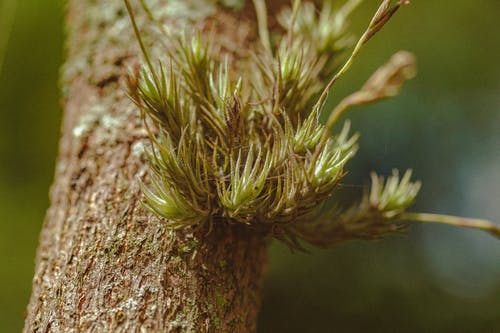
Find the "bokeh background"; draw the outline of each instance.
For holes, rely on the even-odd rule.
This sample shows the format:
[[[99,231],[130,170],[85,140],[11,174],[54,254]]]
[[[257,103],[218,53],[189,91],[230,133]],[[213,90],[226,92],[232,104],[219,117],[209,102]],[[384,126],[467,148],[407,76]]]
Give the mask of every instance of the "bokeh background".
[[[414,0],[411,6],[400,11],[389,25],[365,48],[353,69],[337,86],[331,100],[336,100],[360,86],[368,75],[398,49],[406,49],[415,53],[419,60],[419,76],[407,85],[399,98],[374,106],[349,113],[354,129],[362,132],[361,149],[339,194],[347,198],[356,196],[368,182],[369,172],[373,170],[388,175],[393,167],[401,169],[412,168],[425,185],[413,210],[482,217],[500,222],[500,40],[498,26],[499,0]],[[273,244],[258,332],[333,332],[378,332],[500,332],[500,242],[481,232],[433,225],[419,225],[411,228],[407,235],[392,236],[383,241],[346,243],[333,250],[312,250],[310,254],[292,253],[280,244]],[[0,0],[0,60],[5,54],[0,76],[0,332],[19,332],[22,328],[25,308],[29,298],[38,236],[48,202],[48,189],[52,180],[62,112],[58,100],[58,69],[63,59],[63,0]],[[353,17],[353,29],[359,33],[377,6],[378,1],[367,1]],[[10,29],[10,38],[4,53],[2,47]]]

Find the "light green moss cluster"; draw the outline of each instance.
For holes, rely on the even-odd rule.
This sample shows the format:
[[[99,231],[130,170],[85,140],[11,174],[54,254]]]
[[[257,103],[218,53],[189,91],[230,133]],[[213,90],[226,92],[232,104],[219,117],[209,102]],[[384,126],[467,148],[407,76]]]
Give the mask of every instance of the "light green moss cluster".
[[[170,45],[164,58],[152,60],[144,46],[133,15],[132,21],[148,65],[138,74],[129,78],[130,95],[144,114],[152,143],[149,158],[153,177],[150,185],[142,185],[147,208],[164,217],[169,228],[176,229],[194,226],[212,226],[216,223],[242,223],[266,231],[295,248],[301,248],[300,240],[319,246],[327,247],[348,239],[372,239],[400,229],[402,225],[394,222],[404,218],[407,207],[412,204],[421,185],[410,181],[411,172],[406,172],[401,179],[396,171],[388,180],[374,175],[371,189],[360,201],[347,208],[320,213],[321,206],[332,194],[346,173],[346,164],[357,152],[357,135],[349,135],[349,121],[339,134],[331,136],[333,126],[348,108],[375,102],[396,95],[405,81],[415,75],[414,57],[406,52],[400,52],[373,74],[361,89],[348,96],[331,112],[325,126],[318,121],[330,88],[349,68],[365,43],[382,28],[405,1],[392,5],[390,0],[383,1],[366,30],[343,65],[339,55],[353,45],[347,26],[347,17],[361,1],[351,0],[338,10],[327,4],[318,10],[312,4],[295,1],[292,8],[286,9],[278,16],[282,27],[273,34],[280,37],[270,41],[264,0],[254,0],[257,13],[260,41],[255,44],[247,59],[235,59],[220,54],[223,46],[197,33],[164,36],[166,44]]]
[[[220,4],[225,7],[231,9],[237,10],[241,10],[244,6],[245,4],[245,0],[219,0]]]

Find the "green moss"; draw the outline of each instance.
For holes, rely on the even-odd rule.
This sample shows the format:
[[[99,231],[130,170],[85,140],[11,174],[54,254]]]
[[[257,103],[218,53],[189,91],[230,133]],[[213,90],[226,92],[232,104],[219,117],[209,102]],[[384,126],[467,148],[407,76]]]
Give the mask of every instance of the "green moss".
[[[221,324],[221,322],[217,314],[217,311],[215,307],[211,304],[207,303],[207,308],[210,318],[211,321],[215,329],[219,329]]]
[[[224,7],[235,10],[242,10],[245,4],[245,0],[219,0],[220,4]]]
[[[197,305],[197,301],[194,299],[187,300],[183,309],[176,317],[174,323],[181,326],[178,328],[183,328],[183,332],[187,332],[192,333],[197,332],[199,316],[199,310]]]
[[[215,13],[217,8],[216,6],[216,2],[212,0],[170,0],[163,6],[163,10],[159,13],[181,20],[195,21],[199,21]]]
[[[182,246],[179,247],[179,252],[186,254],[192,252],[198,248],[199,244],[198,240],[194,239],[186,241]]]
[[[411,182],[411,171],[407,171],[401,178],[396,170],[390,178],[372,176],[372,187],[360,199],[342,209],[334,209],[322,215],[319,211],[323,203],[331,196],[347,173],[347,162],[356,155],[358,134],[350,135],[350,122],[346,122],[341,132],[331,136],[333,127],[349,109],[394,97],[406,81],[414,77],[416,70],[414,55],[401,50],[374,73],[361,88],[344,98],[330,113],[325,126],[319,120],[331,88],[349,69],[365,44],[381,29],[405,2],[393,4],[388,0],[382,3],[347,59],[338,59],[351,45],[346,21],[348,16],[360,1],[349,1],[339,9],[326,4],[320,9],[309,2],[284,11],[279,20],[283,30],[274,46],[270,41],[264,0],[255,1],[259,36],[265,51],[256,51],[255,56],[242,64],[233,58],[223,58],[217,50],[224,49],[216,38],[209,39],[200,31],[189,31],[190,37],[181,34],[163,58],[155,59],[147,49],[130,5],[126,0],[132,23],[146,62],[141,72],[129,80],[130,95],[151,123],[152,148],[148,157],[153,173],[152,185],[142,185],[146,208],[165,218],[169,228],[177,229],[210,224],[214,219],[255,226],[266,231],[293,248],[302,249],[301,241],[320,247],[332,247],[345,240],[381,238],[406,226],[400,222],[406,219],[441,222],[435,215],[406,214],[406,210],[414,201],[420,189],[420,182]],[[183,20],[200,20],[216,11],[216,1],[176,1],[168,2],[163,14]],[[179,249],[179,253],[196,255],[196,243],[186,242]],[[482,229],[491,228],[490,224],[481,222]],[[337,29],[329,29],[332,22],[337,22]],[[475,220],[470,225],[478,226]]]
[[[227,301],[223,295],[223,294],[217,291],[216,294],[216,301],[219,308],[224,308],[226,306],[227,302]]]

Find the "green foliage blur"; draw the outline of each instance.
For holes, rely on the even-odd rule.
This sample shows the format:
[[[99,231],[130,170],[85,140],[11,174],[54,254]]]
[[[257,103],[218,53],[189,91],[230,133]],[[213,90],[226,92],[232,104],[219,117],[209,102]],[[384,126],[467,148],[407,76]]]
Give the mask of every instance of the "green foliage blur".
[[[361,86],[365,79],[396,50],[405,49],[415,53],[419,61],[419,76],[408,84],[397,99],[348,113],[354,129],[361,132],[361,150],[350,166],[351,171],[338,195],[355,197],[367,183],[370,170],[389,175],[392,167],[414,169],[415,175],[425,184],[414,211],[435,212],[486,218],[500,223],[500,179],[498,172],[500,165],[500,81],[498,19],[500,0],[446,0],[424,1],[414,0],[411,6],[402,9],[388,25],[364,50],[351,72],[338,83],[332,94],[333,102]],[[444,226],[424,225],[411,228],[408,235],[394,236],[383,241],[346,243],[331,251],[311,250],[311,254],[293,254],[281,244],[273,244],[258,332],[500,332],[500,242],[479,231],[459,230]],[[58,70],[63,58],[63,0],[0,0],[0,45],[7,29],[6,2],[17,4],[0,79],[0,332],[19,332],[22,328],[25,308],[29,298],[38,236],[48,203],[48,190],[53,176],[62,111],[58,99]],[[366,1],[354,17],[353,28],[360,33],[379,1]]]

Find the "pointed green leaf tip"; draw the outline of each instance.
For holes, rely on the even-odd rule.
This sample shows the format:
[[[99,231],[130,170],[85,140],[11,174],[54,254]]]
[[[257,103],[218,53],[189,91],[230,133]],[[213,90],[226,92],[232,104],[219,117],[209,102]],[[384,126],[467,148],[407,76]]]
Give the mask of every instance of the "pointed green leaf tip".
[[[348,120],[338,135],[331,135],[332,127],[348,108],[395,96],[405,81],[415,75],[415,58],[407,52],[400,52],[374,74],[361,89],[345,98],[331,113],[326,126],[318,121],[330,88],[347,70],[363,45],[381,28],[404,2],[391,6],[389,1],[384,1],[350,56],[342,66],[339,56],[353,45],[347,26],[347,17],[361,1],[351,0],[338,10],[327,4],[318,11],[311,2],[294,1],[294,9],[286,9],[278,16],[283,29],[272,33],[281,37],[269,39],[265,2],[255,0],[260,39],[250,51],[239,50],[236,57],[213,37],[209,43],[199,32],[178,35],[161,27],[164,32],[165,57],[152,61],[139,32],[129,1],[125,1],[146,62],[146,67],[129,77],[129,94],[143,114],[152,141],[148,154],[151,180],[141,185],[147,209],[165,218],[165,222],[170,229],[207,226],[217,223],[240,223],[268,232],[294,248],[302,249],[301,240],[320,247],[330,247],[342,241],[354,239],[376,239],[405,226],[395,221],[405,218],[423,221],[432,218],[424,215],[409,215],[405,210],[414,202],[421,183],[411,181],[411,172],[407,172],[400,178],[396,170],[388,179],[372,175],[372,188],[358,203],[346,208],[321,212],[321,205],[331,196],[346,172],[347,162],[356,154],[358,134],[351,135]],[[152,22],[160,24],[146,8]]]

